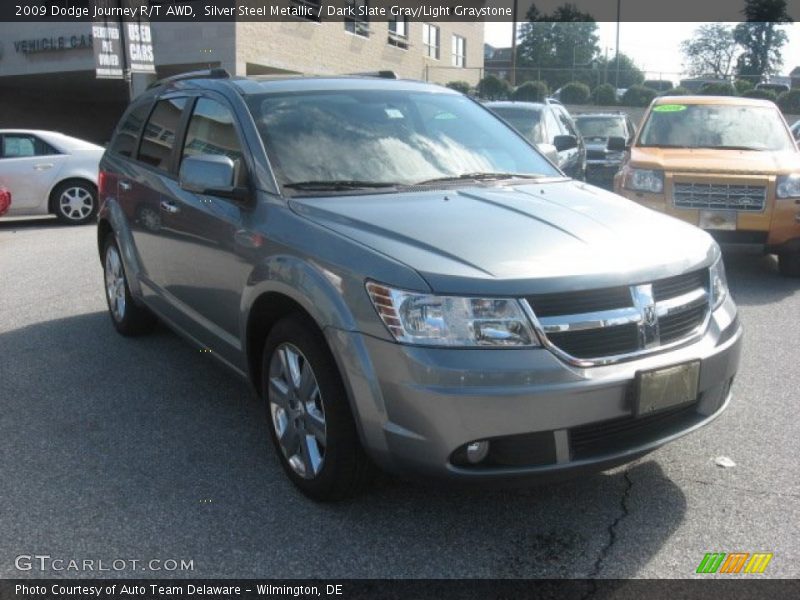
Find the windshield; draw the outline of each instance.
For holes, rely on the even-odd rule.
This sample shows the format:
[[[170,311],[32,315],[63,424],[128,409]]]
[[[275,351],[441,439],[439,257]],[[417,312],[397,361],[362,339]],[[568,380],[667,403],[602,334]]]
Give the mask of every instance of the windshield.
[[[561,176],[545,159],[488,111],[464,96],[444,93],[374,90],[330,91],[251,95],[247,101],[279,182],[285,186],[314,182],[357,182],[380,184],[412,184],[430,180],[484,173],[507,173],[554,176]]]
[[[576,116],[575,121],[579,131],[584,138],[593,138],[628,137],[625,127],[623,119],[615,117],[588,117]]]
[[[541,125],[541,109],[529,108],[521,108],[502,106],[490,106],[488,107],[496,114],[505,120],[521,134],[532,143],[537,144],[544,142],[544,138]]]
[[[776,108],[768,107],[721,105],[690,105],[669,104],[654,106],[637,142],[639,146],[699,148],[739,149],[773,151],[793,150],[792,141],[781,120]]]

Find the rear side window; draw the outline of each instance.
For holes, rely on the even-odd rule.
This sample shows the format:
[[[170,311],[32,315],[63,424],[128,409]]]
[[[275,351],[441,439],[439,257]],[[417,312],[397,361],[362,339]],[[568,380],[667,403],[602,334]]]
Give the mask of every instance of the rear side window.
[[[158,169],[166,171],[170,170],[170,161],[175,144],[176,133],[178,128],[183,110],[186,104],[186,97],[162,100],[157,102],[144,129],[138,155],[139,160]]]
[[[246,170],[244,164],[242,147],[234,123],[234,116],[229,108],[217,101],[206,98],[202,98],[197,101],[188,126],[181,161],[186,157],[201,155],[226,155],[233,161],[236,168],[237,185],[242,186],[246,185]]]
[[[151,104],[147,103],[142,103],[132,109],[127,115],[120,126],[117,134],[110,146],[109,151],[123,156],[130,157],[134,155],[140,131],[144,122],[147,117]]]
[[[7,134],[3,136],[2,153],[2,158],[19,158],[49,155],[58,153],[54,148],[36,136],[28,134]]]

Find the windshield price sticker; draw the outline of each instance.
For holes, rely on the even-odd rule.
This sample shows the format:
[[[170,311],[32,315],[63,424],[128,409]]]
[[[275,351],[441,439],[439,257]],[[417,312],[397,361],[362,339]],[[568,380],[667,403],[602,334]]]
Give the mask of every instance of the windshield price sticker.
[[[652,108],[653,112],[678,112],[683,111],[687,109],[687,105],[669,104],[665,104],[663,105],[659,105]]]

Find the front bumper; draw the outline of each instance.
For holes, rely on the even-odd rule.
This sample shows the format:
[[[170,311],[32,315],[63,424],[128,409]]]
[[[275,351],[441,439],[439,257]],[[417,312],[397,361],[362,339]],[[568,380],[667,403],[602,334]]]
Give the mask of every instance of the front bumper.
[[[328,330],[328,337],[350,393],[356,419],[365,448],[379,465],[396,472],[466,480],[514,479],[589,468],[598,469],[628,461],[710,422],[727,407],[731,383],[739,365],[742,332],[730,297],[713,314],[706,334],[699,341],[671,351],[613,365],[585,368],[567,365],[546,349],[442,349],[405,346],[353,332]],[[696,360],[701,362],[698,398],[693,404],[635,420],[630,392],[638,372]],[[511,459],[503,464],[468,466],[454,463],[453,452],[471,442],[487,439],[500,441]]]

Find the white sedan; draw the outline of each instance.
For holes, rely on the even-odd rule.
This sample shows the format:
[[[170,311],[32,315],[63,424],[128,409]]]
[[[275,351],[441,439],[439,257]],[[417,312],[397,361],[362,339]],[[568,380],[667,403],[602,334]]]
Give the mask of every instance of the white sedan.
[[[97,192],[98,164],[105,148],[82,140],[54,132],[34,130],[0,130],[0,187],[6,187],[11,193],[13,201],[7,216],[26,216],[54,214],[63,222],[71,224],[85,223],[95,216],[98,206]]]

